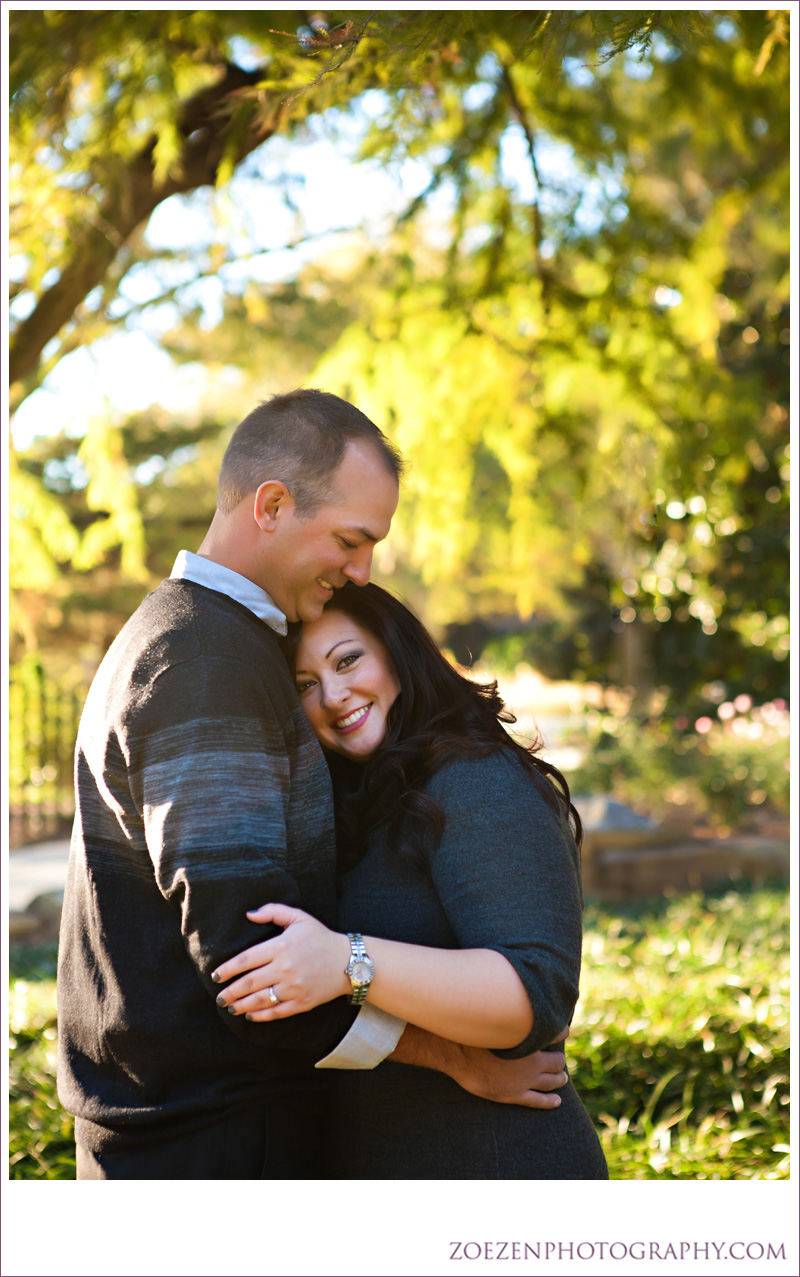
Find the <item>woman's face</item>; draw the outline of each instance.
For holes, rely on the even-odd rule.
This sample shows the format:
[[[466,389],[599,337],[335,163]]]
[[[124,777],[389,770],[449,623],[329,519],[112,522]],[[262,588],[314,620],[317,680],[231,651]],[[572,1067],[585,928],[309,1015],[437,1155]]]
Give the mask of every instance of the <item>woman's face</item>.
[[[297,655],[295,679],[302,705],[315,733],[324,747],[357,760],[365,760],[378,749],[386,733],[388,712],[401,690],[387,651],[381,640],[343,613],[332,610],[324,613],[320,619],[303,625]]]

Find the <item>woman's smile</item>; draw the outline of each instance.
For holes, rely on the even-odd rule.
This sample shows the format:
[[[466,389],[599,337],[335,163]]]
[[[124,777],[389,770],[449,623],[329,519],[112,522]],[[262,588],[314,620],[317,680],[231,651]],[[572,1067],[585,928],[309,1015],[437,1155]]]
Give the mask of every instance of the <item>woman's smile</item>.
[[[324,747],[355,759],[367,760],[380,746],[386,736],[388,714],[401,688],[382,640],[334,608],[325,611],[319,620],[304,624],[298,648],[295,675],[298,694],[313,730]]]
[[[363,725],[370,712],[371,707],[370,703],[342,717],[335,719],[332,724],[333,728],[339,732],[349,732],[354,730]]]

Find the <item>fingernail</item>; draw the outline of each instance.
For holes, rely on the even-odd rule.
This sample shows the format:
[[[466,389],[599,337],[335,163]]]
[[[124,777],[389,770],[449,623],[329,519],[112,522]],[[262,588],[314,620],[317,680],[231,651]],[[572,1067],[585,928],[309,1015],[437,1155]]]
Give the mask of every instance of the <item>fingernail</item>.
[[[237,1013],[237,1009],[233,1006],[227,1007],[229,1014],[236,1015]]]
[[[250,1013],[246,1013],[245,1018],[249,1021],[253,1021],[253,1017]]]
[[[558,1097],[556,1097],[554,1107],[559,1107],[561,1104],[561,1099]]]
[[[226,1003],[225,994],[221,993],[216,999],[216,1004],[219,1006],[224,1006]]]
[[[219,983],[221,981],[221,977],[218,971],[211,972],[211,977],[212,981]]]

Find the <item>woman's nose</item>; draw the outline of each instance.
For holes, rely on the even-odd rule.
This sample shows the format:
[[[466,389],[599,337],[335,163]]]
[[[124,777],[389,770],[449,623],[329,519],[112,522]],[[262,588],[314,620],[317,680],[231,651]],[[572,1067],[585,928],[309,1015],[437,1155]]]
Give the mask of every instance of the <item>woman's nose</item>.
[[[345,682],[340,680],[331,680],[322,682],[322,703],[325,708],[334,708],[345,703],[349,695],[349,690]]]

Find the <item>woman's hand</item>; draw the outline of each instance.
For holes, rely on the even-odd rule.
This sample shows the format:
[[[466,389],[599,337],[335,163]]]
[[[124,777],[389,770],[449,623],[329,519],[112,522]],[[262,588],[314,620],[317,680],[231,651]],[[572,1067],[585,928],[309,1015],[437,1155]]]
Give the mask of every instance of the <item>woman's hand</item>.
[[[249,920],[260,923],[272,923],[284,929],[282,934],[253,946],[220,965],[212,975],[215,982],[223,982],[239,975],[217,998],[218,1005],[225,1006],[234,1015],[244,1014],[248,1020],[263,1021],[285,1018],[351,992],[350,980],[344,973],[350,957],[350,945],[346,936],[330,930],[309,914],[282,904],[268,904],[247,913]],[[271,1002],[268,991],[271,987],[279,1000],[276,1005]]]

